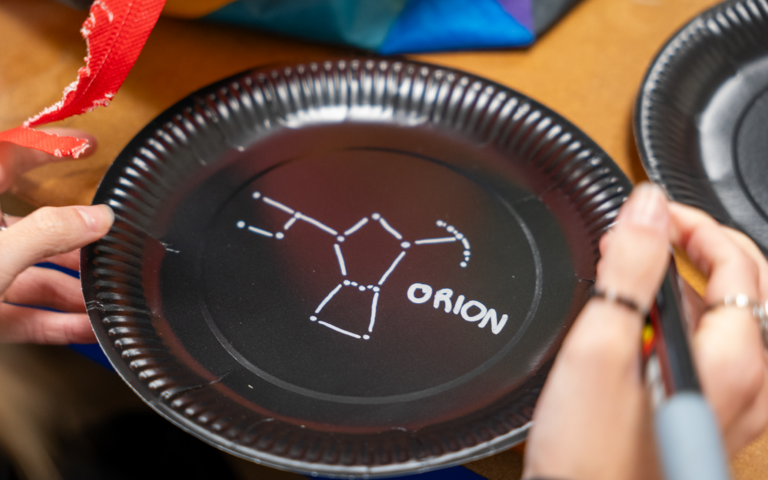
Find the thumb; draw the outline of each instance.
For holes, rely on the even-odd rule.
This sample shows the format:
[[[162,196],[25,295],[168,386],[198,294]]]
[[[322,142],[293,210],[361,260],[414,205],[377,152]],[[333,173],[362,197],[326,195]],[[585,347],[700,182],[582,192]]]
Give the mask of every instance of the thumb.
[[[0,232],[0,293],[5,292],[15,277],[28,267],[45,258],[82,247],[97,240],[107,233],[114,220],[112,209],[105,205],[51,208],[42,207],[4,231]]]
[[[668,238],[669,220],[668,202],[661,188],[649,183],[641,183],[635,189],[622,209],[608,241],[601,244],[601,259],[597,267],[596,289],[601,290],[612,290],[624,297],[632,300],[643,309],[649,308],[661,283],[669,261],[670,251]]]
[[[643,319],[630,309],[616,303],[594,298],[587,303],[565,339],[537,403],[527,449],[525,476],[555,478],[629,478],[647,478],[654,466],[650,438],[639,374],[640,333]],[[661,282],[669,257],[668,236],[669,214],[666,198],[659,187],[641,183],[633,192],[622,208],[611,234],[600,244],[602,257],[598,265],[596,289],[610,290],[644,308],[649,306]],[[594,462],[598,458],[604,458],[603,462]]]

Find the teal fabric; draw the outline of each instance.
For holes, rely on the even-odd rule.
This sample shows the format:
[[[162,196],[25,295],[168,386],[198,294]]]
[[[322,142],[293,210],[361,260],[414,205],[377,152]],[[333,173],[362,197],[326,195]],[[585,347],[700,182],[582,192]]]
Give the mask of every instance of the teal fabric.
[[[386,38],[389,29],[405,5],[408,0],[238,0],[206,16],[206,20],[242,25],[314,40],[352,45],[369,50],[376,50]]]
[[[318,41],[350,45],[364,49],[389,54],[468,49],[496,48],[529,45],[536,39],[533,32],[513,16],[514,12],[530,21],[530,0],[270,0],[237,0],[206,16],[206,20],[242,25]]]
[[[385,54],[466,49],[477,49],[529,45],[535,40],[534,35],[504,10],[497,0],[411,0],[390,29],[388,35],[378,51]]]

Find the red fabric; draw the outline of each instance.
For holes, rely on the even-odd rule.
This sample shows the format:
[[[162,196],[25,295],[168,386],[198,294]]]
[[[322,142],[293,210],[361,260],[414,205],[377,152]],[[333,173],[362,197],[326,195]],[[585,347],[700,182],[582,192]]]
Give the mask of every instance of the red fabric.
[[[40,150],[59,157],[66,157],[71,156],[76,158],[89,147],[86,140],[73,137],[64,137],[21,126],[0,133],[0,142],[6,141],[19,145]]]
[[[62,137],[34,130],[30,127],[64,119],[71,116],[88,112],[99,106],[106,106],[120,87],[136,61],[165,4],[165,0],[95,0],[91,7],[89,18],[84,22],[81,31],[88,45],[88,55],[85,66],[79,69],[77,80],[65,89],[63,99],[25,122],[23,126],[0,133],[0,140],[43,151],[56,156],[72,156],[76,158],[87,148],[85,140],[69,137]]]

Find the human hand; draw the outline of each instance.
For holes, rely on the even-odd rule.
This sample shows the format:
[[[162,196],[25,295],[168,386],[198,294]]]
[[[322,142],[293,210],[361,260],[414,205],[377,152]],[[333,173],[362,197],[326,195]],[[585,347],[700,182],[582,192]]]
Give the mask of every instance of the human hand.
[[[714,308],[700,316],[695,314],[691,327],[693,352],[703,391],[716,415],[727,451],[733,455],[756,439],[768,427],[768,358],[762,342],[759,324],[748,309],[732,307]],[[709,279],[702,305],[716,305],[726,297],[744,293],[750,299],[764,303],[768,296],[768,262],[754,242],[742,233],[723,226],[701,211],[681,204],[671,203],[669,207],[671,223],[670,240],[676,245],[684,248],[693,262]]]
[[[51,262],[77,271],[79,265],[79,248],[97,240],[106,234],[113,222],[114,216],[109,206],[42,207],[25,218],[3,216],[8,229],[0,231],[0,330],[0,342],[27,342],[57,344],[94,342],[95,338],[87,315],[78,280],[58,271],[34,266],[38,262]],[[18,175],[47,163],[64,160],[35,150],[25,149],[9,143],[0,143],[0,193],[6,191]],[[95,139],[81,131],[66,129],[47,129],[54,133],[88,139],[91,145],[95,145]],[[59,312],[30,308],[26,306],[48,307]],[[92,152],[92,147],[85,154]]]
[[[538,403],[526,453],[526,476],[546,478],[593,479],[656,478],[659,474],[652,429],[652,416],[640,374],[640,334],[643,322],[639,314],[617,303],[593,298],[584,308],[564,342]],[[617,224],[602,240],[596,285],[598,289],[610,288],[644,308],[650,306],[666,271],[670,242],[685,249],[694,262],[709,278],[705,303],[715,304],[727,296],[742,293],[755,300],[765,299],[768,294],[768,265],[757,247],[744,235],[722,226],[699,210],[668,202],[658,187],[643,184],[635,190],[620,213]],[[747,310],[727,307],[710,310],[691,326],[693,351],[704,393],[716,414],[729,453],[733,454],[756,438],[768,425],[768,383],[766,379],[766,363],[757,322]]]

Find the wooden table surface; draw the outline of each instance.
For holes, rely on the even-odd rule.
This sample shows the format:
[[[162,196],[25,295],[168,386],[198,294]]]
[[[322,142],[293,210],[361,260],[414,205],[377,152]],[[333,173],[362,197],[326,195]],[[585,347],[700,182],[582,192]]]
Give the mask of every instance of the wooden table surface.
[[[646,178],[638,159],[631,130],[633,102],[647,66],[665,41],[692,16],[715,4],[717,0],[585,0],[540,40],[528,49],[412,55],[412,58],[465,70],[519,90],[561,113],[597,141],[634,182]],[[351,49],[312,43],[225,26],[163,18],[157,25],[132,72],[110,106],[58,124],[93,132],[100,141],[98,152],[90,159],[53,164],[28,173],[15,184],[13,193],[35,205],[89,204],[104,171],[130,139],[150,120],[185,95],[216,80],[254,66],[277,62],[311,61],[330,56],[360,53]],[[0,6],[0,131],[20,125],[25,119],[59,100],[64,87],[73,81],[85,55],[85,44],[78,31],[87,13],[74,11],[49,0],[4,0]],[[764,479],[768,473],[768,436],[763,437],[737,457],[733,463],[735,479]],[[490,479],[519,479],[522,449],[518,448],[468,465],[474,470]],[[701,279],[687,267],[683,275],[701,288]]]

